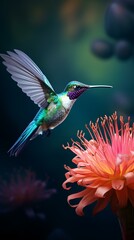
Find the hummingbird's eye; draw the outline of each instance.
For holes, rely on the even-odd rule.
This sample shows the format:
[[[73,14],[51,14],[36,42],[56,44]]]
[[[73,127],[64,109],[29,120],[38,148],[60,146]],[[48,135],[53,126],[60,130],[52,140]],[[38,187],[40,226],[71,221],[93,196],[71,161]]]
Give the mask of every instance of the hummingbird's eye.
[[[76,86],[75,84],[74,89],[76,90],[80,90],[82,88],[80,86]]]
[[[72,87],[72,91],[78,91],[82,88],[81,87],[77,85],[73,85]]]

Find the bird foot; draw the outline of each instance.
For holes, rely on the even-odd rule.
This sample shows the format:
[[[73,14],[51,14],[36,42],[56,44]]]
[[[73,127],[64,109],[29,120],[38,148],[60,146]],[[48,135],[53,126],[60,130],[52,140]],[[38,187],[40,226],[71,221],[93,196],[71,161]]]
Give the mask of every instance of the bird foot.
[[[51,131],[52,130],[48,129],[44,131],[43,132],[43,136],[46,137],[50,136],[51,132]]]

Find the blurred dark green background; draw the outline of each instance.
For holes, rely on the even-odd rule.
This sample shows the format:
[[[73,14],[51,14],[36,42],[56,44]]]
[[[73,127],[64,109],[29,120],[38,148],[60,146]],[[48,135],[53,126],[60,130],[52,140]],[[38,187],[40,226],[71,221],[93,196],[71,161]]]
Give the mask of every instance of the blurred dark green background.
[[[63,228],[66,233],[73,239],[96,240],[102,238],[105,240],[120,239],[120,233],[117,220],[108,208],[93,218],[92,213],[92,206],[85,208],[85,217],[78,217],[73,209],[68,206],[66,199],[69,193],[62,189],[62,184],[65,179],[64,163],[71,166],[72,153],[63,149],[62,144],[69,142],[71,138],[76,139],[77,129],[86,131],[85,126],[90,120],[95,121],[99,116],[110,115],[116,110],[120,114],[133,116],[134,111],[133,107],[134,67],[134,62],[133,58],[127,61],[120,61],[114,57],[108,60],[102,60],[98,58],[91,53],[90,47],[94,39],[99,38],[109,39],[104,30],[104,12],[110,1],[87,0],[89,1],[75,0],[47,0],[25,0],[21,1],[13,0],[1,0],[0,29],[0,52],[4,53],[8,50],[19,49],[28,54],[36,63],[41,69],[50,81],[56,91],[61,92],[69,81],[76,80],[89,84],[106,84],[113,85],[114,89],[93,89],[88,91],[78,99],[66,121],[55,129],[49,138],[40,137],[31,142],[17,158],[10,158],[6,152],[16,140],[37,112],[38,108],[17,86],[5,69],[1,62],[0,65],[0,72],[1,76],[0,87],[0,152],[1,156],[0,161],[0,172],[1,176],[12,173],[13,169],[25,168],[33,170],[39,178],[44,180],[46,175],[51,179],[53,187],[57,188],[57,194],[48,201],[47,206],[47,216],[51,220],[54,227]],[[85,136],[89,138],[87,131]]]

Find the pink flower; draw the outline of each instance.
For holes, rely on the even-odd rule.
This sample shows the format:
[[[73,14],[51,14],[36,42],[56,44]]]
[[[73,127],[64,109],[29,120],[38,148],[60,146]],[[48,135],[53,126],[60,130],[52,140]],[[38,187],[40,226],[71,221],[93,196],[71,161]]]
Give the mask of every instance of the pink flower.
[[[33,172],[29,171],[24,171],[23,175],[18,172],[16,175],[11,177],[10,181],[0,181],[0,206],[3,206],[4,210],[4,211],[9,210],[11,210],[18,207],[35,202],[42,201],[48,198],[54,193],[57,191],[54,189],[47,189],[47,181],[45,181],[37,180],[35,175]]]
[[[87,140],[85,137],[83,132],[78,132],[78,137],[81,142],[74,142],[73,140],[72,146],[68,146],[64,149],[69,149],[77,155],[71,161],[76,165],[74,169],[67,166],[64,167],[68,171],[65,175],[67,180],[63,184],[63,188],[67,190],[71,188],[66,186],[69,183],[77,183],[77,185],[83,187],[84,189],[77,193],[72,194],[68,196],[68,202],[72,207],[76,208],[76,213],[79,215],[83,215],[83,208],[89,205],[94,202],[97,202],[93,212],[95,214],[102,210],[110,203],[113,211],[117,211],[120,209],[126,207],[129,201],[134,208],[134,123],[130,127],[130,117],[125,124],[122,116],[121,116],[118,124],[118,118],[115,112],[111,117],[107,117],[101,118],[101,125],[99,122],[99,118],[95,124],[90,123],[90,128],[86,126],[93,140]],[[79,203],[75,204],[72,204],[69,202],[76,199],[80,199]]]

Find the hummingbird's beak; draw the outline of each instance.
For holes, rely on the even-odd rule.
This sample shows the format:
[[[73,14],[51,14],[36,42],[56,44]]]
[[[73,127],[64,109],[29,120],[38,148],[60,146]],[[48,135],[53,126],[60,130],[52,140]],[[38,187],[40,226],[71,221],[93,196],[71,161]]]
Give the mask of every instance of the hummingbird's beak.
[[[88,88],[113,88],[113,86],[109,85],[88,85]]]

